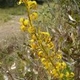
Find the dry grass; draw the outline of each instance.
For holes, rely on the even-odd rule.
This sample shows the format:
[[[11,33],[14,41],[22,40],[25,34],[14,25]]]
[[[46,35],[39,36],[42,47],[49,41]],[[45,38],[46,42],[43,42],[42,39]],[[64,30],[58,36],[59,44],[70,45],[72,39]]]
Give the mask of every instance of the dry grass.
[[[10,8],[0,8],[0,23],[3,22],[8,22],[6,21],[11,20],[13,14],[14,15],[24,15],[26,11],[25,7],[22,5],[21,6],[17,6]]]

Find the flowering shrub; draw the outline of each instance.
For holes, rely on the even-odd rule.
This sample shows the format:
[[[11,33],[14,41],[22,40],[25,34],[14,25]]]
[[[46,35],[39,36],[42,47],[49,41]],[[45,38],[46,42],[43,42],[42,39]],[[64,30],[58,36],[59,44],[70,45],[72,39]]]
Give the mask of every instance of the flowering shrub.
[[[63,58],[62,52],[59,48],[56,52],[55,48],[55,44],[53,40],[52,41],[52,37],[50,33],[46,31],[43,31],[42,28],[37,25],[37,26],[34,24],[36,20],[37,18],[38,20],[38,12],[35,12],[35,9],[37,9],[37,5],[36,1],[26,0],[20,0],[19,3],[19,4],[24,3],[27,10],[27,14],[28,18],[20,18],[21,26],[21,30],[28,34],[29,38],[28,42],[28,46],[33,53],[36,57],[36,59],[40,60],[40,61],[44,68],[47,72],[47,74],[51,76],[52,78],[52,79],[56,80],[54,79],[61,80],[73,80],[74,74],[71,70],[69,66],[68,65],[64,60],[63,62],[62,56]]]

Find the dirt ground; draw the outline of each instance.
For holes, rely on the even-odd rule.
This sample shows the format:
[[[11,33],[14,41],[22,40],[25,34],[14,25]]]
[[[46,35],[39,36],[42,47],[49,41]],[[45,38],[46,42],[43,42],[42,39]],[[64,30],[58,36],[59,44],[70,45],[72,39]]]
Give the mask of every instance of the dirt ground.
[[[5,40],[15,36],[16,38],[21,32],[20,27],[19,18],[22,16],[13,16],[13,18],[7,22],[6,22],[2,24],[0,24],[0,42],[4,41]]]

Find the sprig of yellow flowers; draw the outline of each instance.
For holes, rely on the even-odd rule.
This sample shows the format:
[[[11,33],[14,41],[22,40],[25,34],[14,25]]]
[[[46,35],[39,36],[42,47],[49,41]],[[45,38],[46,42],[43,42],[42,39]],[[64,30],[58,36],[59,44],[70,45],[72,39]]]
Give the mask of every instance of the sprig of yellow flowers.
[[[25,32],[28,32],[30,39],[29,43],[30,47],[30,49],[34,51],[41,61],[41,62],[46,70],[48,71],[46,72],[54,78],[54,79],[63,80],[69,80],[69,79],[71,80],[72,77],[74,77],[74,73],[72,72],[66,71],[67,67],[67,65],[62,59],[62,54],[60,50],[57,51],[59,52],[55,52],[54,49],[55,46],[52,40],[52,38],[49,33],[50,32],[44,32],[40,30],[42,29],[38,28],[38,30],[35,26],[34,28],[33,20],[34,22],[38,17],[38,13],[33,11],[32,10],[32,9],[36,9],[37,8],[37,4],[36,1],[26,0],[20,0],[19,3],[19,4],[24,3],[26,7],[28,14],[28,19],[20,18],[21,26],[21,30]]]

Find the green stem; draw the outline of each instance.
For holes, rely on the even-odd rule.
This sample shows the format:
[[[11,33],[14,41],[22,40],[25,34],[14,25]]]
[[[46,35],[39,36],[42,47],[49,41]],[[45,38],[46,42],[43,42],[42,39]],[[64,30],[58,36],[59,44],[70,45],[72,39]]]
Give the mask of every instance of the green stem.
[[[32,22],[30,16],[30,10],[28,6],[28,4],[26,0],[24,0],[24,3],[27,9],[29,22],[30,22],[30,26],[32,26]]]
[[[38,42],[39,46],[40,44],[45,54],[49,60],[52,64],[55,69],[56,69],[56,68],[53,62],[49,56],[48,55],[47,51],[45,50],[43,45],[41,45],[43,44]],[[37,39],[38,41],[39,39],[36,34],[35,35]],[[56,72],[59,74],[60,74],[58,71]]]

